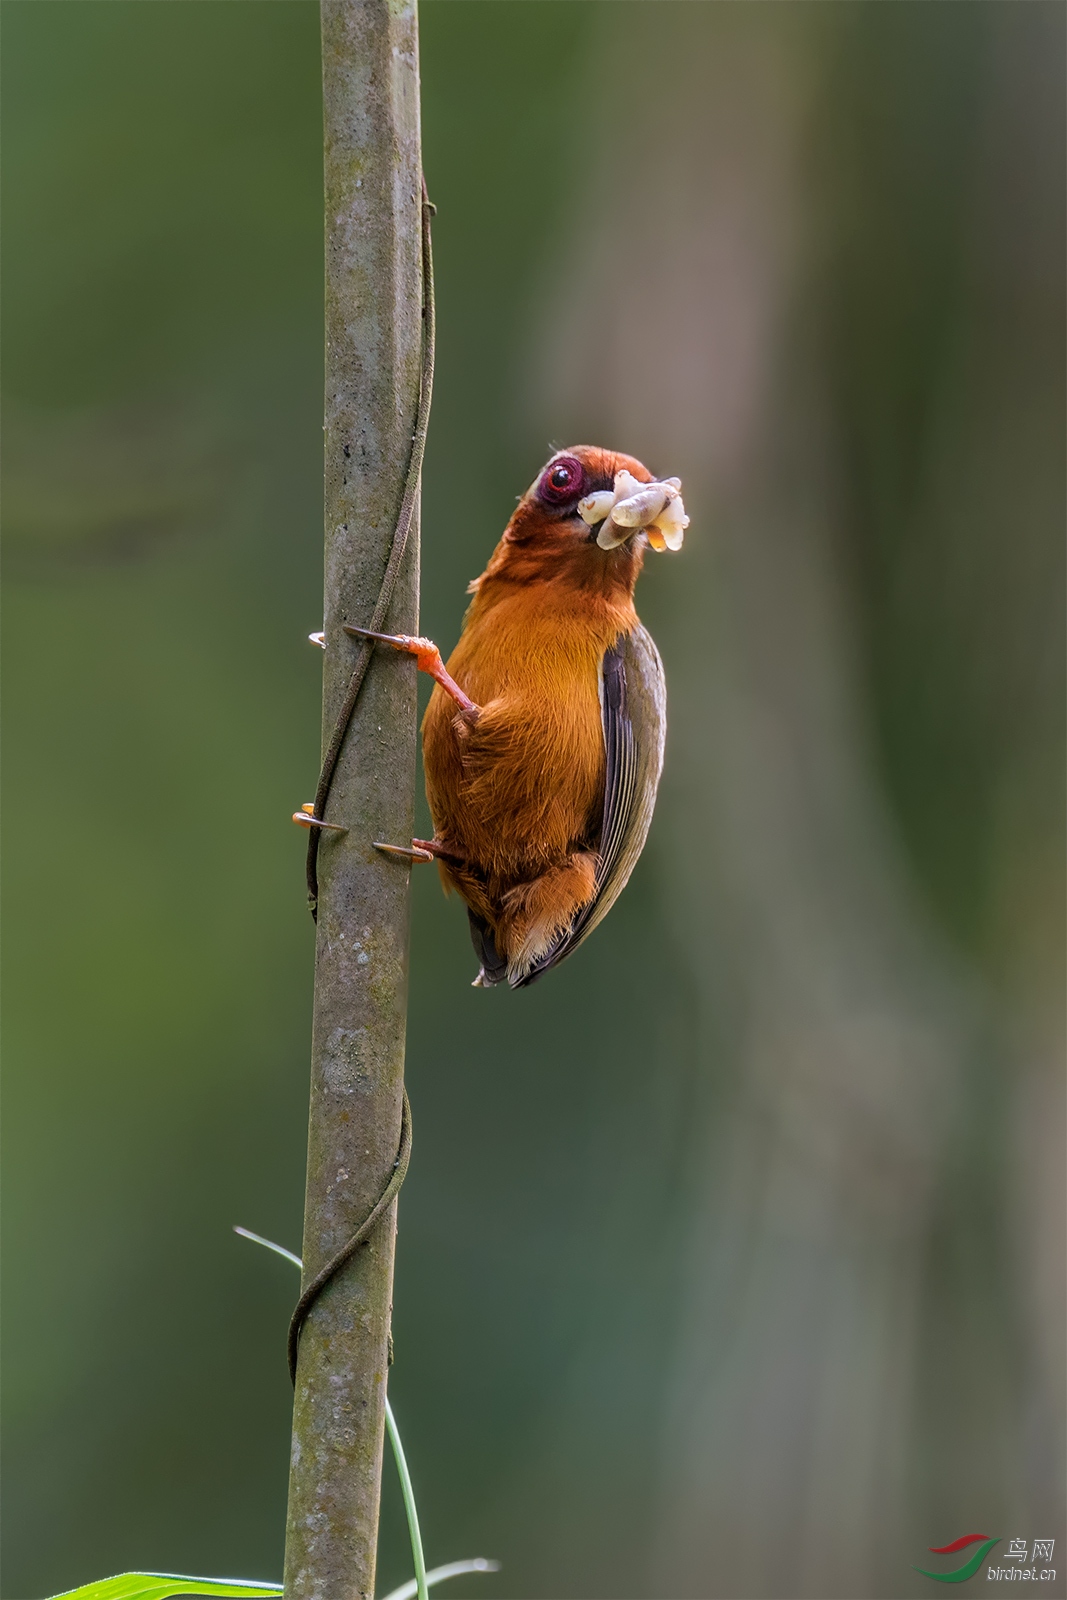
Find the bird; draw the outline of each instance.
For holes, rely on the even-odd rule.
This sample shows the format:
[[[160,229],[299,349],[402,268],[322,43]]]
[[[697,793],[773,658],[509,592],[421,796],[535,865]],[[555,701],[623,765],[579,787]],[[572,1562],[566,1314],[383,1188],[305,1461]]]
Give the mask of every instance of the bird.
[[[470,601],[458,643],[446,663],[431,639],[382,634],[345,624],[348,633],[412,655],[436,681],[422,724],[423,765],[434,837],[404,846],[378,845],[399,856],[436,861],[443,884],[465,902],[479,969],[473,986],[525,988],[570,956],[606,915],[626,884],[646,841],[662,769],[666,726],[666,683],[659,652],[635,611],[634,590],[647,550],[679,549],[687,523],[677,478],[657,480],[636,457],[580,444],[554,452],[518,503],[483,573],[469,585]]]

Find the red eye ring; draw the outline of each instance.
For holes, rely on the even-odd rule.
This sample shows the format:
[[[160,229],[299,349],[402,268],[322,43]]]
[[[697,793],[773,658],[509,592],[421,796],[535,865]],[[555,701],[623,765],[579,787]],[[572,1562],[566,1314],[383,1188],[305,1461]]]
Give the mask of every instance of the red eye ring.
[[[558,506],[580,497],[583,491],[585,474],[581,464],[576,457],[565,455],[554,458],[545,469],[538,484],[537,491],[539,498],[549,505]]]

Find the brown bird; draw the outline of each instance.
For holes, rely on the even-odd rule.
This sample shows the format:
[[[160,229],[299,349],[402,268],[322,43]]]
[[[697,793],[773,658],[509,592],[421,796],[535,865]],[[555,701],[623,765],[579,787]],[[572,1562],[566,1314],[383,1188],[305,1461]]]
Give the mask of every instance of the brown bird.
[[[434,838],[396,852],[437,862],[446,891],[455,889],[467,904],[474,946],[482,965],[475,986],[526,986],[569,955],[604,917],[625,885],[645,843],[662,766],[665,730],[665,686],[660,656],[634,609],[633,592],[647,546],[677,549],[686,524],[678,480],[655,481],[639,460],[598,448],[578,446],[554,454],[522,498],[483,574],[473,581],[461,638],[446,667],[431,640],[348,629],[411,653],[436,682],[423,723],[423,755]]]

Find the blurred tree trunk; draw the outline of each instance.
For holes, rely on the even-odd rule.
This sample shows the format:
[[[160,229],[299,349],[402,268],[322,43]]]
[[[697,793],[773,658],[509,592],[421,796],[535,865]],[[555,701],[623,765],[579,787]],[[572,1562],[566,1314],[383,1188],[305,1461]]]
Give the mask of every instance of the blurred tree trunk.
[[[1031,218],[1054,201],[1056,87],[1034,101],[1019,92],[1060,23],[1047,12],[1024,25],[1014,60],[1003,60],[987,12],[913,8],[622,7],[596,42],[598,78],[620,82],[639,60],[644,80],[670,87],[630,123],[613,119],[578,198],[579,267],[552,305],[545,368],[557,434],[598,438],[682,478],[693,527],[671,573],[673,614],[656,626],[667,660],[672,724],[700,734],[668,741],[665,793],[675,828],[658,846],[700,1020],[698,1111],[691,1123],[675,1351],[662,1447],[662,1501],[649,1544],[648,1592],[681,1595],[899,1596],[921,1583],[909,1569],[929,1545],[977,1526],[1041,1536],[1038,1515],[1054,1515],[1055,1435],[1056,1238],[1036,1239],[1032,1216],[1061,1169],[1050,1117],[1049,983],[1031,1005],[1035,1067],[983,1006],[944,925],[959,931],[959,894],[1010,873],[1057,749],[1055,667],[1033,631],[1052,622],[1041,581],[1006,612],[997,580],[965,603],[952,591],[954,551],[965,541],[971,570],[1047,568],[1062,449],[1053,429],[1015,455],[1003,408],[983,415],[966,363],[981,368],[987,393],[1030,367],[982,344],[981,288],[959,282],[959,260],[975,226],[1006,236],[1005,205]],[[1035,696],[1032,775],[1015,774],[1007,752],[986,787],[1004,787],[999,831],[973,822],[986,796],[969,780],[946,808],[964,842],[963,892],[937,878],[942,846],[923,856],[903,798],[917,777],[927,788],[913,809],[927,816],[960,763],[952,721],[970,717],[937,644],[962,620],[972,644],[988,654],[994,626]],[[1029,164],[1029,192],[972,192],[972,162],[985,98],[992,123]],[[942,693],[946,744],[933,771],[888,735],[892,706]],[[1026,899],[987,913],[1012,949],[1048,932],[1049,891],[1023,866]],[[1003,249],[989,290],[1032,326],[1047,326],[1049,299],[1032,309],[1032,261]],[[933,429],[957,431],[948,476],[982,446],[981,501],[923,473]],[[870,101],[870,134],[859,150],[834,144],[834,112],[850,95]],[[917,216],[894,210],[893,169],[917,156],[931,165]],[[885,117],[883,64],[911,57],[913,99]],[[987,499],[992,481],[1025,523],[1026,551],[1014,551]],[[913,614],[929,619],[919,662],[904,630]],[[1054,859],[1058,825],[1042,810],[1043,863]],[[1025,1185],[1011,1166],[1013,1136],[1029,1156]],[[896,659],[878,651],[879,625],[899,641]],[[1017,399],[1048,417],[1046,393]],[[646,577],[641,609],[658,603]]]

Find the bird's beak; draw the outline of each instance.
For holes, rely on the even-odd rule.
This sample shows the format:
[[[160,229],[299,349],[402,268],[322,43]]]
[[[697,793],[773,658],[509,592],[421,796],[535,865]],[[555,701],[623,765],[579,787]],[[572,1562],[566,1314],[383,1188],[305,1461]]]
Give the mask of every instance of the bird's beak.
[[[600,523],[597,544],[606,551],[615,548],[637,533],[644,530],[654,550],[680,549],[688,522],[680,494],[681,482],[677,478],[643,484],[623,469],[616,475],[614,490],[597,492],[579,502],[578,512],[590,526]]]

